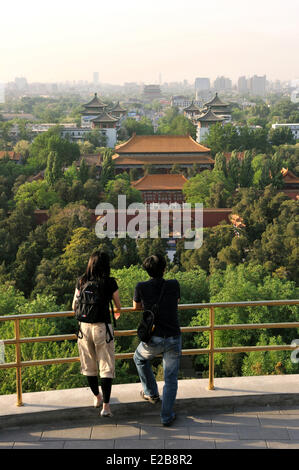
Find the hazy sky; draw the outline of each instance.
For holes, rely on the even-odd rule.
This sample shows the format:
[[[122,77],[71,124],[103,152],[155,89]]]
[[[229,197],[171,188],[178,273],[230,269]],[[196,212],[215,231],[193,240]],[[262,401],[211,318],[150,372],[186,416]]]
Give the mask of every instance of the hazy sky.
[[[120,84],[129,81],[158,83],[160,72],[163,82],[187,80],[192,83],[197,76],[209,77],[213,80],[219,75],[224,75],[236,80],[240,75],[266,74],[269,79],[293,79],[299,77],[299,0],[151,0],[52,0],[48,2],[41,0],[2,0],[0,8],[0,82],[12,81],[17,76],[24,76],[31,82],[36,81],[49,82],[71,80],[92,80],[92,73],[97,70],[101,82]]]

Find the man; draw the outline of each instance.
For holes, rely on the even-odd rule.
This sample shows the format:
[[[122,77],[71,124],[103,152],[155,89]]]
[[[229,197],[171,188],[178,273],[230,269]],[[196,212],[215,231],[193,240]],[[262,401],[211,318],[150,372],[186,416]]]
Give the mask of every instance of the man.
[[[166,266],[166,262],[163,256],[157,255],[149,256],[142,265],[152,279],[145,282],[141,282],[136,285],[133,302],[133,306],[136,310],[142,308],[146,310],[151,308],[159,299],[162,287],[164,286],[162,297],[160,301],[158,318],[156,320],[154,334],[148,343],[141,342],[137,348],[134,355],[134,360],[141,382],[143,389],[140,393],[142,398],[154,404],[160,400],[157,384],[153,374],[150,361],[159,354],[163,356],[164,383],[161,413],[161,421],[164,426],[170,426],[176,417],[173,409],[178,387],[178,374],[181,352],[181,335],[178,317],[178,310],[177,308],[180,297],[180,287],[178,281],[174,280],[164,280],[163,276]]]

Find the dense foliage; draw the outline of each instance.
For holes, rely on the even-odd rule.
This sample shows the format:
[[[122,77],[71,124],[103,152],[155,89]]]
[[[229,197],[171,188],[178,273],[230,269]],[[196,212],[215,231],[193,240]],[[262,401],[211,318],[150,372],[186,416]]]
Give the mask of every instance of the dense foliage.
[[[91,213],[99,202],[105,201],[117,206],[117,195],[127,195],[127,204],[141,201],[141,195],[129,185],[136,174],[115,175],[111,149],[106,149],[96,133],[91,133],[85,143],[73,144],[60,137],[58,126],[32,140],[23,125],[21,140],[14,142],[15,150],[22,153],[24,163],[18,164],[4,157],[0,163],[0,315],[70,310],[76,280],[83,272],[93,249],[103,249],[110,253],[112,272],[118,282],[122,306],[131,306],[136,283],[148,278],[141,266],[145,257],[158,251],[166,256],[167,244],[165,239],[97,238]],[[298,247],[299,225],[298,201],[291,200],[283,192],[282,167],[299,174],[299,147],[286,134],[270,131],[269,124],[279,116],[281,121],[298,118],[295,108],[284,102],[270,107],[259,104],[245,117],[239,109],[239,121],[244,125],[240,133],[231,125],[221,128],[215,127],[208,140],[215,156],[215,169],[199,172],[197,167],[190,169],[184,191],[188,203],[202,202],[205,207],[230,208],[243,219],[243,226],[237,229],[229,222],[205,229],[202,248],[185,251],[183,239],[178,240],[173,261],[168,260],[166,278],[176,278],[181,284],[181,304],[190,303],[298,298]],[[291,363],[289,351],[268,353],[216,354],[216,376],[299,373],[298,364]],[[85,386],[85,379],[79,374],[79,363],[23,369],[23,391],[47,390]],[[298,306],[218,309],[215,322],[220,324],[289,321],[298,320]],[[289,344],[298,335],[296,329],[217,331],[216,346],[244,345]],[[23,110],[59,123],[70,116],[78,119],[79,101],[75,100],[64,108],[64,116],[57,102],[21,98]],[[29,360],[56,357],[78,356],[76,341],[22,344],[22,360]],[[21,335],[27,337],[74,333],[77,327],[74,318],[25,321],[21,324]],[[157,132],[161,134],[195,134],[191,122],[172,108],[159,120]],[[116,382],[121,383],[139,381],[132,360],[117,361]],[[208,324],[208,311],[181,310],[181,326]],[[124,126],[126,136],[134,132],[148,134],[154,132],[151,123],[145,118],[138,122],[127,119]],[[0,370],[0,393],[15,393],[15,370]],[[183,348],[207,347],[208,337],[206,333],[183,334]],[[132,352],[137,344],[137,337],[129,336],[116,338],[116,352]],[[119,329],[136,329],[140,313],[122,314],[117,324]],[[102,156],[101,172],[94,166],[88,166],[83,157],[92,149],[98,149]],[[12,149],[7,123],[1,123],[0,151]],[[205,377],[208,369],[208,357],[200,354],[193,362],[197,372]],[[0,322],[0,339],[6,339],[14,337],[13,322]],[[6,346],[5,362],[14,362],[14,346]],[[47,220],[40,224],[36,216],[45,210],[49,211]],[[249,119],[259,119],[261,128],[253,131],[248,126],[254,122]],[[154,365],[161,378],[161,367],[158,359]],[[182,170],[174,166],[170,172],[176,173]]]

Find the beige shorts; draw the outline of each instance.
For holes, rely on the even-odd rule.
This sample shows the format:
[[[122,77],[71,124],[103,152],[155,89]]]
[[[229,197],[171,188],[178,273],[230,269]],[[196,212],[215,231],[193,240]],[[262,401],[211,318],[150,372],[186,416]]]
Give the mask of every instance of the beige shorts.
[[[81,365],[81,373],[86,376],[97,376],[99,368],[101,378],[115,378],[115,355],[114,340],[107,343],[108,336],[106,331],[106,327],[104,323],[81,323],[80,325],[83,336],[83,338],[78,340],[78,346]],[[109,324],[110,329],[113,335],[113,330],[111,324]]]

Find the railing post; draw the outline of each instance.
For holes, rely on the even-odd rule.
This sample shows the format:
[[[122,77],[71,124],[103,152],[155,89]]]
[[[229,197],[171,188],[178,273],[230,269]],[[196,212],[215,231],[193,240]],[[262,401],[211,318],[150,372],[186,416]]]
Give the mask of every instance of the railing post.
[[[208,389],[210,390],[214,390],[214,334],[215,314],[214,307],[210,307],[210,321],[209,348],[209,384]]]
[[[21,365],[21,358],[20,337],[20,322],[19,320],[15,320],[14,324],[15,324],[16,354],[16,379],[17,401],[17,406],[23,406],[22,397],[22,386]]]

